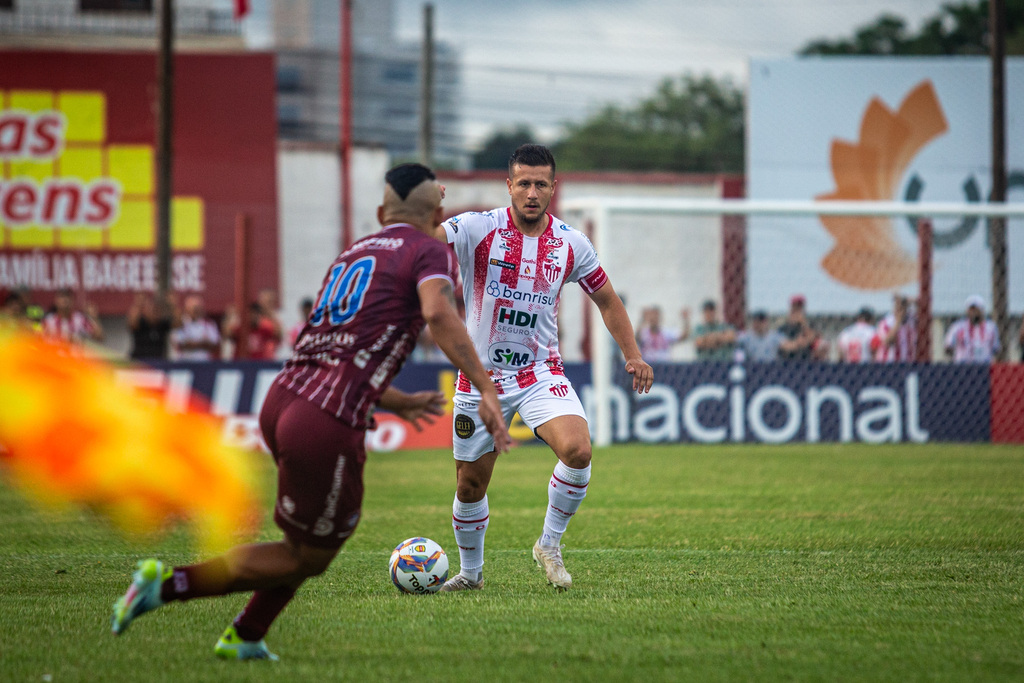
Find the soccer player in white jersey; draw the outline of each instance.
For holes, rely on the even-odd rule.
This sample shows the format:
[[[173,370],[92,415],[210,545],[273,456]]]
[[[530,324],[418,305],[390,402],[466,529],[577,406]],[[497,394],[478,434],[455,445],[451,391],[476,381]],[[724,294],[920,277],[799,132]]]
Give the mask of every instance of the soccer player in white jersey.
[[[841,360],[850,363],[866,363],[873,360],[872,344],[877,335],[876,328],[873,324],[874,314],[870,308],[862,308],[858,313],[855,322],[842,330],[837,339],[837,344]]]
[[[571,586],[571,577],[563,565],[560,542],[568,523],[585,497],[590,477],[591,445],[587,421],[580,400],[564,373],[558,347],[557,318],[560,291],[564,284],[578,282],[599,308],[605,325],[621,349],[636,392],[648,392],[654,379],[651,366],[642,359],[627,312],[599,262],[592,245],[584,235],[546,212],[555,188],[555,161],[547,147],[530,144],[517,148],[510,159],[507,183],[512,205],[483,213],[465,213],[447,220],[438,229],[437,237],[454,245],[462,275],[468,329],[479,356],[496,386],[507,421],[517,410],[527,425],[553,450],[558,459],[547,486],[549,502],[541,534],[533,548],[533,559],[545,570],[549,582],[561,591]],[[462,563],[460,573],[442,586],[442,591],[478,589],[483,586],[484,540],[489,518],[487,489],[498,454],[478,415],[479,392],[460,374],[454,401],[454,452],[458,484],[453,507],[453,525]]]

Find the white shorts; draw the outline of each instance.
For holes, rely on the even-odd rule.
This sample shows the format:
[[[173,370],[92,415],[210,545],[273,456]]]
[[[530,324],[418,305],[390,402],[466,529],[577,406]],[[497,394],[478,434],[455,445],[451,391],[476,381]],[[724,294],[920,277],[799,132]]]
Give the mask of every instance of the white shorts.
[[[518,412],[527,426],[534,430],[557,416],[575,415],[587,420],[581,401],[567,378],[561,375],[554,375],[545,370],[537,373],[537,382],[520,390],[513,381],[511,391],[504,385],[505,393],[498,394],[506,424],[510,422],[514,414]],[[453,453],[456,460],[471,462],[478,460],[481,456],[494,450],[494,442],[479,417],[478,410],[480,395],[476,390],[470,392],[457,392],[454,398],[453,433]]]

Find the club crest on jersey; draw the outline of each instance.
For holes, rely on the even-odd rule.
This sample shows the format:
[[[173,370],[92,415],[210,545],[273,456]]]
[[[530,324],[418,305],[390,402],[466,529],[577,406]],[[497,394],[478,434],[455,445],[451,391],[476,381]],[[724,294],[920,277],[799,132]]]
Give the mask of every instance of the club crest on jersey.
[[[556,263],[547,262],[542,265],[544,275],[548,282],[553,283],[557,281],[563,269]]]
[[[524,367],[532,364],[534,360],[534,353],[525,345],[514,342],[509,342],[505,341],[494,344],[489,348],[489,359],[494,366],[511,369]]]

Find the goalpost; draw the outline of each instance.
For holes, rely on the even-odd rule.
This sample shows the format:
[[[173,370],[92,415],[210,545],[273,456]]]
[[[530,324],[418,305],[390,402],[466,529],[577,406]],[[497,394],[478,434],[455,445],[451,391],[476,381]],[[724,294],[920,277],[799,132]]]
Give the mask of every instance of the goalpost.
[[[598,254],[604,260],[615,248],[615,225],[617,220],[664,215],[681,227],[701,216],[739,217],[744,251],[733,265],[736,274],[748,289],[749,249],[747,239],[763,228],[757,220],[785,217],[804,220],[803,230],[816,219],[825,225],[835,242],[849,241],[856,250],[865,239],[873,239],[885,249],[884,220],[902,219],[916,222],[917,294],[925,311],[922,319],[930,322],[932,289],[934,241],[931,220],[958,218],[976,227],[982,218],[991,225],[985,246],[1000,245],[990,263],[992,313],[1005,341],[1008,336],[1008,288],[1010,267],[1007,256],[1006,227],[1010,220],[1024,218],[1024,203],[900,202],[659,198],[653,197],[566,198],[560,202],[560,211],[577,225],[587,227]],[[619,367],[617,350],[599,315],[590,315],[589,322],[593,396],[594,442],[601,447],[613,442],[611,397],[615,373]],[[643,269],[661,269],[664,276],[677,275],[671,269],[674,259],[656,244],[647,245],[651,253]],[[882,219],[874,224],[860,226],[849,220],[827,223],[829,217]],[[744,320],[748,312],[747,296],[744,290],[737,299],[742,304],[738,315]],[[618,290],[623,282],[618,268],[610,271]],[[891,295],[897,287],[879,288],[875,295]],[[836,311],[852,318],[856,308]],[[808,269],[819,268],[818,262],[806,263]],[[958,267],[958,257],[952,257],[953,271]],[[879,252],[879,261],[886,260],[885,252]],[[1015,238],[1022,232],[1013,224]],[[827,235],[814,238],[823,244]],[[945,288],[956,292],[957,286]]]

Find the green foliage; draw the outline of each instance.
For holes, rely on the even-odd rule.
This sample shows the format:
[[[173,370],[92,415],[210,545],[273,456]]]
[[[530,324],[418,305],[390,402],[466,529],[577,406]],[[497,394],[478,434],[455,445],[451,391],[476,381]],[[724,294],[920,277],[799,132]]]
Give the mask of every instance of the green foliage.
[[[883,14],[872,23],[857,29],[853,37],[833,40],[819,39],[811,42],[799,52],[805,55],[956,55],[989,54],[989,4],[987,0],[946,4],[937,15],[925,21],[918,33],[911,33],[903,19],[892,14]],[[1006,54],[1024,54],[1024,0],[1006,0]]]
[[[473,168],[480,170],[507,170],[510,154],[522,144],[537,142],[536,135],[528,125],[520,124],[509,130],[499,130],[489,137],[478,151],[473,154],[472,158]]]
[[[119,638],[109,634],[109,607],[126,585],[135,558],[155,554],[175,564],[195,559],[184,533],[145,543],[127,543],[85,514],[38,512],[9,490],[0,486],[0,679],[14,681],[150,681],[520,681],[547,678],[580,681],[933,681],[1022,680],[1024,674],[1024,542],[1024,454],[1019,447],[959,444],[894,445],[700,446],[634,444],[596,450],[589,494],[566,536],[565,560],[575,582],[567,593],[554,593],[530,560],[530,548],[541,528],[553,457],[546,448],[522,447],[500,457],[489,493],[491,508],[483,592],[424,597],[399,594],[390,584],[385,565],[392,547],[407,536],[427,535],[448,548],[455,572],[459,563],[450,525],[454,475],[450,453],[442,451],[372,454],[367,463],[364,515],[359,529],[327,572],[307,583],[268,634],[268,646],[282,657],[281,663],[217,661],[212,644],[246,600],[244,594],[172,605],[143,617]],[[268,520],[263,539],[280,537]],[[271,486],[274,473],[265,465],[264,480]]]
[[[566,136],[556,144],[554,149],[560,170],[672,171],[679,172],[742,172],[744,156],[744,99],[742,91],[729,80],[687,75],[677,80],[664,79],[652,97],[630,108],[609,105],[581,123],[568,123]]]

